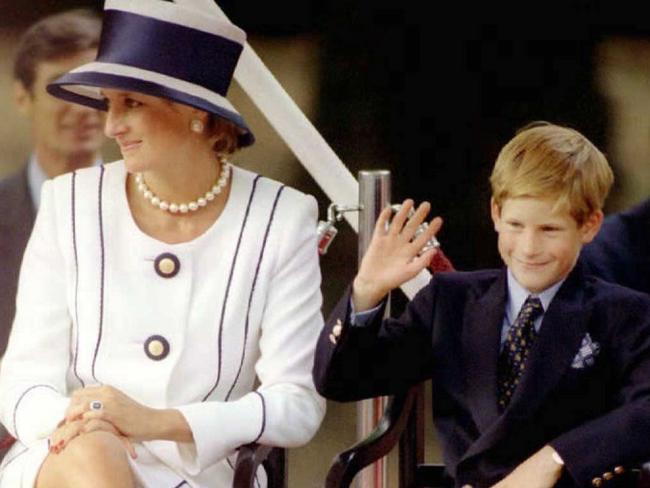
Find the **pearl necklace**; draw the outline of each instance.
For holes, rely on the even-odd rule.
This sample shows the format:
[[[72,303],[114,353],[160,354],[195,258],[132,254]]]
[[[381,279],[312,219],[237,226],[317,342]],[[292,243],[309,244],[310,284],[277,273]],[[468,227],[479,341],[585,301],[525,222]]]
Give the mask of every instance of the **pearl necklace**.
[[[150,202],[153,206],[173,214],[180,213],[184,214],[197,211],[199,208],[204,207],[210,202],[215,200],[216,196],[222,192],[228,181],[232,167],[228,161],[222,161],[221,170],[218,180],[210,190],[196,200],[180,204],[167,202],[156,195],[148,188],[141,173],[135,175],[138,190],[143,194],[144,198]]]

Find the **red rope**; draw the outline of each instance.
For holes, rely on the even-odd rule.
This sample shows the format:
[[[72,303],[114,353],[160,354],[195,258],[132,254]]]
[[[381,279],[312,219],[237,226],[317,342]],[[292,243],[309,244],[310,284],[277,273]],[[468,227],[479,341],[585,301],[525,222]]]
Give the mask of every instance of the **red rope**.
[[[440,247],[437,251],[433,257],[431,262],[429,266],[430,271],[435,274],[437,272],[455,271],[453,265],[449,259],[448,259]]]

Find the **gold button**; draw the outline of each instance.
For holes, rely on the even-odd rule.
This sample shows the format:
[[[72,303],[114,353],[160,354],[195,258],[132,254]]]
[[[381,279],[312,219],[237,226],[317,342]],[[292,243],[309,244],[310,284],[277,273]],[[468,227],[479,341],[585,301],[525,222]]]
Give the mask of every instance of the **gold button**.
[[[146,340],[144,345],[145,353],[149,358],[153,360],[158,361],[165,359],[169,353],[170,349],[169,343],[163,336],[155,335],[150,337]]]
[[[163,253],[156,258],[154,262],[154,269],[158,275],[164,278],[171,278],[177,275],[181,267],[179,259],[175,255],[171,253]]]
[[[175,263],[169,258],[163,258],[159,263],[159,268],[162,273],[166,275],[172,274],[175,271],[176,267]]]
[[[163,354],[164,350],[164,346],[162,342],[158,340],[154,340],[150,342],[148,346],[148,350],[151,355],[155,357],[159,357]]]
[[[342,330],[342,326],[338,324],[332,328],[332,334],[336,337],[340,337]]]
[[[592,485],[597,488],[601,486],[603,482],[602,478],[599,477],[595,477],[592,481]]]
[[[473,488],[472,485],[466,484],[461,487],[463,488]]]
[[[615,475],[611,472],[604,472],[602,476],[604,480],[608,480],[607,481],[611,480],[614,476]]]
[[[625,471],[624,467],[622,466],[616,466],[614,469],[614,473],[619,475],[624,473]]]
[[[333,334],[329,334],[329,339],[332,344],[336,345],[337,343],[337,339]]]

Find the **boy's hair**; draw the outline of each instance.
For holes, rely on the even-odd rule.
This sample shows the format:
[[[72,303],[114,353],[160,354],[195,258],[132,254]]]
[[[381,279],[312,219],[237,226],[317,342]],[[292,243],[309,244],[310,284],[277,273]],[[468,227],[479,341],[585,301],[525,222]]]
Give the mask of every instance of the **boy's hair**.
[[[544,122],[535,122],[524,127],[501,149],[490,177],[493,199],[500,209],[506,199],[519,197],[556,198],[555,209],[566,208],[579,225],[583,224],[587,217],[595,211],[601,210],[613,182],[614,176],[605,156],[584,135],[573,129]]]
[[[53,61],[77,54],[82,51],[98,47],[101,29],[101,20],[97,14],[91,10],[85,9],[74,9],[49,16],[40,20],[33,25],[22,35],[15,55],[13,72],[15,80],[19,81],[31,93],[35,80],[37,67],[41,62]]]

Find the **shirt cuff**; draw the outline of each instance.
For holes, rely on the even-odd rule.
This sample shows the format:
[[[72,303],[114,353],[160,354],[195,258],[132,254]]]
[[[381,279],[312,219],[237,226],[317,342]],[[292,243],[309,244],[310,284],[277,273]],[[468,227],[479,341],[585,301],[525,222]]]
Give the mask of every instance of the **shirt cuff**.
[[[353,327],[363,327],[367,325],[375,316],[381,309],[383,304],[381,303],[375,307],[371,309],[358,313],[355,311],[353,302],[350,299],[350,325]]]

